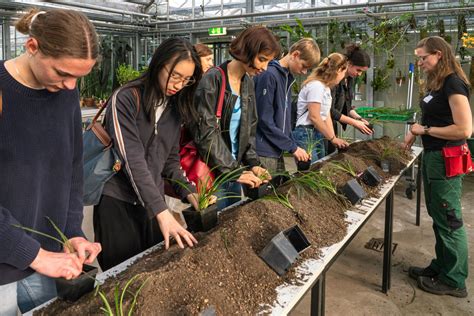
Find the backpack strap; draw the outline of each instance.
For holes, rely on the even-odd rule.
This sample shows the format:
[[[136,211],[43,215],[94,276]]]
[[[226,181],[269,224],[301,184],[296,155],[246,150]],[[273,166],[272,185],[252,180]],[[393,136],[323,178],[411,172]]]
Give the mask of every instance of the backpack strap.
[[[107,100],[104,104],[99,110],[94,117],[91,123],[87,126],[85,130],[92,130],[95,135],[99,139],[106,149],[110,148],[113,144],[112,140],[102,124],[98,121],[102,113],[107,106],[111,102],[112,94]],[[132,88],[132,93],[135,97],[137,110],[135,118],[137,117],[140,109],[140,94],[137,87]],[[117,93],[118,95],[118,90],[113,94]],[[0,106],[1,104],[1,98],[0,100]],[[1,111],[1,106],[0,109]]]
[[[221,67],[217,66],[216,68],[218,69],[221,74],[221,83],[220,92],[219,94],[217,106],[216,113],[217,120],[219,121],[222,115],[222,110],[224,101],[226,86],[226,77],[225,73]]]

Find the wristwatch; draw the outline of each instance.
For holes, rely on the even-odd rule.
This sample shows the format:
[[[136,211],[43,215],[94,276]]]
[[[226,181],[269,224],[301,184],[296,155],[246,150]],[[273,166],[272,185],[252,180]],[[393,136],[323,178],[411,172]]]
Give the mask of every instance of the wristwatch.
[[[431,127],[429,126],[425,126],[423,127],[424,129],[424,135],[429,135],[429,132]]]

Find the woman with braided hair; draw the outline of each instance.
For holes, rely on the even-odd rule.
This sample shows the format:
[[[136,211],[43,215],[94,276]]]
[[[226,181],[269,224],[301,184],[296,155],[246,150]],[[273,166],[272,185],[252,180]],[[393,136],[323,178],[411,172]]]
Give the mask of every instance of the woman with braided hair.
[[[297,118],[296,127],[293,133],[294,138],[300,147],[307,149],[309,140],[318,142],[310,154],[312,163],[325,156],[325,151],[323,141],[323,137],[329,140],[336,148],[343,148],[348,146],[347,142],[337,137],[334,132],[330,111],[332,102],[331,89],[336,85],[345,77],[348,65],[347,59],[344,55],[337,53],[333,53],[327,57],[315,68],[304,82],[298,97],[297,110]]]

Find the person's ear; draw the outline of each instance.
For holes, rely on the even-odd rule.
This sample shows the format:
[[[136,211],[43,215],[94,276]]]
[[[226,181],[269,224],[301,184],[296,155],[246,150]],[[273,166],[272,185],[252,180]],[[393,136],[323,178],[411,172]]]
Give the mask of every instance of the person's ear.
[[[32,56],[37,54],[39,51],[39,45],[38,41],[35,38],[29,37],[25,43],[26,53],[27,51],[28,56]]]

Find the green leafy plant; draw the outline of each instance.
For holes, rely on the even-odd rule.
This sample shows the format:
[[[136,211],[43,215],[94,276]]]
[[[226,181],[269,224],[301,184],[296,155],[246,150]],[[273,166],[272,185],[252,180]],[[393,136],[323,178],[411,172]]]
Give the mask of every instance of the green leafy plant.
[[[51,218],[46,216],[46,218],[57,233],[59,236],[59,238],[53,236],[49,234],[41,232],[31,228],[16,224],[13,224],[13,226],[24,230],[53,240],[63,245],[63,247],[67,249],[70,253],[74,253],[75,251],[74,247],[72,245],[69,240],[64,234],[61,230],[54,222]]]
[[[138,78],[146,69],[142,69],[142,71],[136,70],[130,65],[125,64],[121,64],[117,69],[116,74],[118,83],[121,85]]]
[[[278,193],[273,187],[273,194],[265,195],[267,196],[262,197],[262,199],[271,201],[276,202],[284,206],[290,208],[288,209],[294,210],[294,207],[289,200],[290,190],[288,191],[286,195],[281,193]]]
[[[100,308],[106,315],[111,316],[117,316],[132,315],[133,311],[136,306],[138,296],[145,285],[148,282],[149,278],[145,279],[143,282],[135,292],[128,290],[138,277],[138,274],[129,279],[121,291],[120,290],[120,283],[116,284],[114,291],[114,308],[113,310],[104,292],[99,291],[99,295],[105,306]],[[124,310],[123,302],[126,294],[132,295],[132,300],[131,305],[127,314]]]
[[[235,195],[229,194],[223,191],[221,187],[225,184],[232,181],[236,181],[239,177],[245,168],[241,167],[228,172],[220,174],[213,180],[210,174],[202,179],[199,179],[197,186],[197,194],[198,204],[199,210],[203,210],[210,206],[214,196],[219,193],[222,193],[222,197],[218,198],[217,200],[239,197]],[[191,193],[193,192],[189,189],[188,184],[178,180],[172,179],[167,179],[170,181],[177,184]],[[211,173],[218,167],[216,166],[210,169],[210,173]]]
[[[328,163],[330,168],[331,168],[334,170],[341,171],[344,173],[348,174],[353,177],[357,177],[357,173],[355,169],[351,163],[347,160],[343,160],[341,161],[332,161]]]
[[[306,132],[306,138],[304,141],[304,146],[303,146],[306,151],[310,156],[314,149],[316,149],[319,144],[324,140],[320,139],[316,139],[314,136],[313,129],[311,128],[305,128]],[[317,150],[318,152],[319,155],[319,150]]]

